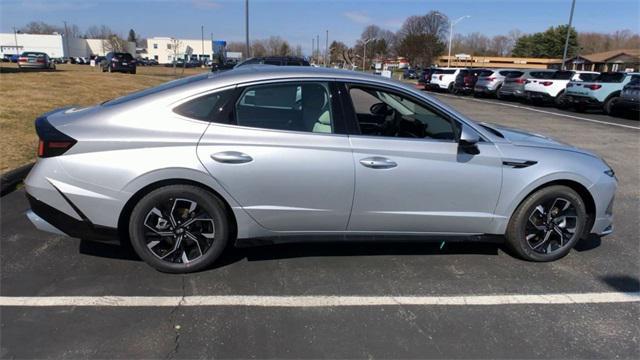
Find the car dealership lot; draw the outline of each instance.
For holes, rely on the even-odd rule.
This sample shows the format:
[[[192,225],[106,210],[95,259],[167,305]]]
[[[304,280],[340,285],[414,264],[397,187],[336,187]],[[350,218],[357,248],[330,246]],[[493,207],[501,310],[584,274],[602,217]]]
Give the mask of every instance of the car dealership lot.
[[[161,274],[153,270],[125,249],[37,232],[23,215],[28,206],[21,190],[2,198],[1,289],[2,297],[25,297],[38,306],[51,297],[74,296],[100,302],[103,306],[85,306],[63,298],[54,306],[2,307],[1,352],[2,358],[153,357],[191,358],[196,357],[396,357],[441,358],[452,357],[637,358],[640,354],[638,256],[640,193],[640,131],[638,122],[601,115],[568,113],[551,108],[531,108],[517,104],[434,94],[463,113],[478,120],[498,123],[542,133],[601,154],[615,170],[620,181],[614,212],[616,216],[614,235],[582,242],[565,258],[553,263],[530,263],[514,259],[496,244],[415,243],[296,244],[229,250],[215,269],[182,276]],[[458,301],[458,305],[388,303],[405,296],[427,297],[435,302]],[[558,294],[600,294],[579,303],[556,301]],[[524,298],[525,305],[505,295],[551,295],[548,305]],[[189,306],[193,295],[217,304],[213,306]],[[607,301],[608,293],[623,294],[636,302]],[[476,304],[480,296],[491,296],[497,305]],[[292,302],[284,303],[270,296],[288,296]],[[128,300],[125,304],[104,296],[121,296]],[[24,337],[31,339],[28,347],[24,345]],[[355,303],[340,304],[355,298]]]

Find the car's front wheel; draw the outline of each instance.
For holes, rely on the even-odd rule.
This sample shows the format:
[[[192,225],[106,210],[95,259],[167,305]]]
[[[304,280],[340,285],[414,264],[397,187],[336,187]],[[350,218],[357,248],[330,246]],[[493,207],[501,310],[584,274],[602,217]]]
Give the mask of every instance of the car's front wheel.
[[[228,217],[223,204],[216,196],[201,188],[188,185],[170,185],[153,190],[142,198],[135,206],[130,217],[129,226],[129,234],[133,248],[142,259],[157,270],[170,273],[185,273],[203,270],[212,264],[220,255],[226,246],[230,234]]]
[[[542,189],[532,194],[521,203],[514,213],[508,226],[506,236],[508,244],[519,256],[527,260],[541,262],[552,261],[564,257],[573,247],[584,232],[587,216],[584,202],[578,193],[569,187],[561,185],[554,185]]]

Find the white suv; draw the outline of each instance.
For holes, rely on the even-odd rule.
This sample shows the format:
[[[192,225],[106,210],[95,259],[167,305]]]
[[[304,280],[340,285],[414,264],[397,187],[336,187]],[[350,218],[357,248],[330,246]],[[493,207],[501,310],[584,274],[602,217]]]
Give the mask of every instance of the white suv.
[[[539,102],[546,101],[553,102],[559,106],[565,106],[565,91],[567,84],[571,81],[590,81],[596,78],[599,74],[598,72],[582,71],[557,71],[542,78],[531,78],[526,80],[524,89],[527,100],[531,102]]]
[[[432,75],[430,84],[432,89],[447,90],[452,93],[456,77],[460,73],[461,68],[439,68],[434,71]]]

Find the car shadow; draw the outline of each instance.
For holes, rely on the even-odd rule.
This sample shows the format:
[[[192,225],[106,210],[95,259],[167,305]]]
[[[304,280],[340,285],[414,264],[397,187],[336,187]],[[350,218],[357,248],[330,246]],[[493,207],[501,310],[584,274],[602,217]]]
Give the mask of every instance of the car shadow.
[[[220,268],[243,260],[252,261],[262,261],[311,257],[334,257],[347,256],[352,257],[365,256],[412,255],[498,255],[499,250],[506,251],[501,243],[489,242],[443,242],[400,241],[396,242],[374,241],[341,241],[337,242],[316,242],[256,245],[248,247],[242,247],[228,246],[212,268]],[[109,243],[86,240],[81,240],[79,246],[79,253],[84,255],[123,260],[142,261],[129,244]]]
[[[599,247],[601,245],[602,241],[600,236],[593,234],[591,234],[587,237],[579,240],[574,247],[574,250],[581,252],[592,250]]]
[[[43,69],[20,69],[16,67],[8,67],[0,66],[0,73],[20,73],[41,72],[62,72],[66,70],[62,70],[56,69],[57,70]]]
[[[631,276],[627,275],[609,275],[600,278],[606,284],[617,291],[622,292],[640,292],[640,280]]]

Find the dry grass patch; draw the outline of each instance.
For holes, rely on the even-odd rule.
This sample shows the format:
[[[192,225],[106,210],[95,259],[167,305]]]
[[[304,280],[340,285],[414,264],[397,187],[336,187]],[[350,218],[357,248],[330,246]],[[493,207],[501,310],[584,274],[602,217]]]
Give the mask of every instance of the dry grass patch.
[[[34,128],[34,120],[38,115],[60,107],[72,105],[86,106],[95,104],[181,77],[199,73],[209,69],[185,69],[183,74],[180,68],[174,76],[174,69],[159,66],[151,67],[139,67],[137,75],[114,73],[103,73],[98,69],[85,65],[58,65],[58,70],[54,72],[31,71],[18,73],[15,64],[1,63],[0,70],[0,150],[2,160],[0,164],[0,172],[4,172],[34,160],[37,138]]]

